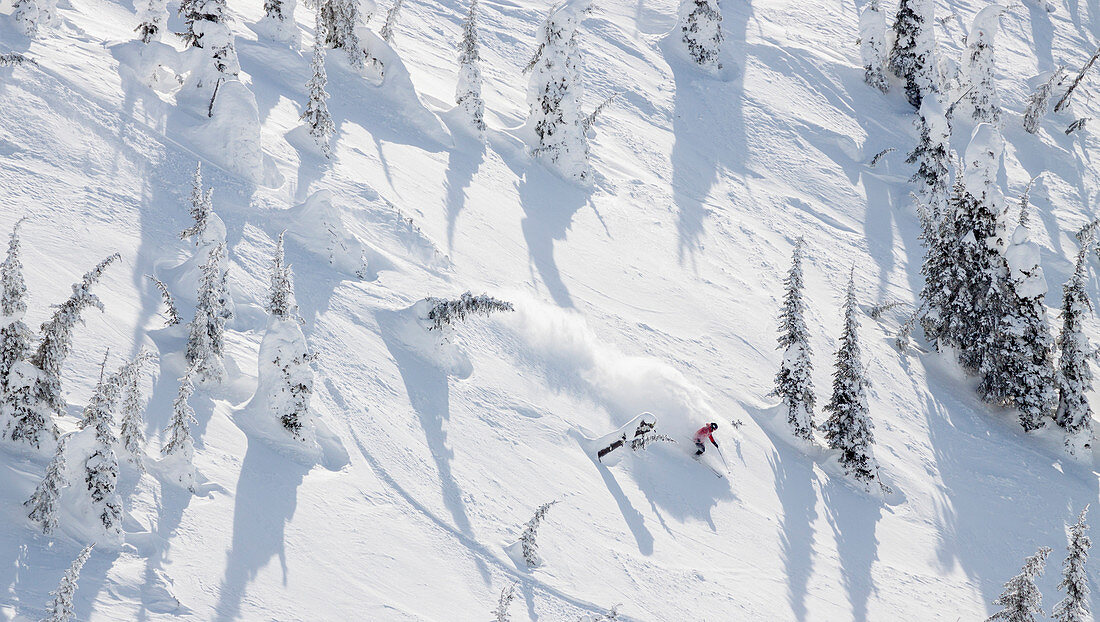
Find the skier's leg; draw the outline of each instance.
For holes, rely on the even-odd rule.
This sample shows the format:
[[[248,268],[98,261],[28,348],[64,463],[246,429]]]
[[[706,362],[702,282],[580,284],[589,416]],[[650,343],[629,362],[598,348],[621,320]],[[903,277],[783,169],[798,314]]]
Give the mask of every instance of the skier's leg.
[[[695,454],[697,457],[705,452],[705,446],[703,443],[696,441],[697,452]]]

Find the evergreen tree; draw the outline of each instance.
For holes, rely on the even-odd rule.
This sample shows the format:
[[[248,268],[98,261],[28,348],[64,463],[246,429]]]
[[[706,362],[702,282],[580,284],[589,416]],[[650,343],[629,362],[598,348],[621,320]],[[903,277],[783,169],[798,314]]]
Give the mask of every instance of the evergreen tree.
[[[225,244],[219,244],[210,251],[206,262],[202,268],[194,319],[188,324],[189,334],[185,357],[188,365],[195,367],[200,382],[220,383],[224,380],[225,370],[221,360],[223,355],[223,338],[226,319],[224,315],[224,302],[221,297],[224,285],[224,272],[220,269],[225,257]]]
[[[802,255],[805,240],[799,238],[793,251],[792,264],[784,283],[785,291],[783,307],[780,316],[778,347],[785,351],[780,369],[776,376],[774,394],[781,397],[787,414],[788,422],[795,436],[813,441],[813,411],[815,399],[812,377],[812,352],[809,342],[809,334],[804,318]]]
[[[938,90],[935,78],[935,45],[933,31],[934,14],[932,2],[928,0],[901,0],[893,27],[896,37],[888,59],[889,67],[894,74],[905,81],[905,91],[907,99],[912,106],[919,109],[924,97]]]
[[[1054,421],[1066,432],[1068,446],[1073,448],[1076,440],[1090,441],[1092,434],[1092,413],[1088,398],[1092,390],[1092,373],[1089,363],[1092,352],[1084,327],[1085,318],[1093,310],[1086,289],[1087,258],[1091,245],[1091,236],[1086,236],[1078,253],[1075,272],[1069,281],[1063,286],[1062,327],[1058,340],[1058,345],[1061,351],[1056,379],[1058,391],[1058,403]]]
[[[8,389],[8,376],[14,364],[24,358],[31,348],[32,333],[23,321],[27,308],[27,294],[20,257],[21,244],[19,234],[19,228],[24,219],[20,219],[12,230],[6,257],[0,268],[0,315],[6,324],[0,331],[0,394],[6,394]]]
[[[1004,292],[1006,305],[995,326],[993,342],[981,364],[982,381],[980,387],[986,401],[1014,406],[1018,409],[1020,422],[1025,431],[1032,431],[1042,427],[1056,398],[1052,354],[1052,342],[1043,301],[1047,290],[1044,274],[1039,264],[1039,247],[1030,241],[1027,226],[1019,225],[1013,235],[1012,243],[1004,252],[1006,266],[1005,281],[997,287]]]
[[[161,452],[165,459],[175,463],[175,475],[179,484],[188,489],[193,489],[195,476],[193,463],[194,445],[190,429],[191,424],[196,422],[194,410],[188,402],[194,391],[192,377],[195,370],[191,367],[181,379],[178,393],[173,402],[173,411],[167,432],[168,440],[162,447]]]
[[[403,0],[395,0],[393,5],[387,13],[384,24],[380,32],[380,36],[388,43],[392,43],[394,34],[399,16],[400,10],[403,4]]]
[[[325,89],[327,82],[327,76],[325,66],[325,53],[323,44],[324,24],[319,11],[316,20],[316,26],[311,65],[313,75],[306,85],[309,92],[309,98],[306,108],[299,118],[309,125],[309,132],[326,158],[331,157],[331,140],[335,130],[335,126],[327,106],[328,94]]]
[[[181,33],[177,33],[183,40],[184,44],[189,47],[201,47],[198,42],[199,37],[195,30],[195,22],[199,20],[201,16],[200,7],[204,4],[206,0],[181,0],[178,11],[178,15],[183,18],[185,25],[185,31]]]
[[[1091,539],[1087,534],[1088,526],[1085,521],[1089,507],[1087,504],[1080,514],[1076,523],[1070,527],[1070,539],[1067,548],[1067,556],[1063,563],[1063,578],[1058,587],[1059,591],[1064,591],[1067,596],[1053,608],[1052,618],[1060,622],[1086,622],[1092,618],[1089,603],[1089,589],[1086,567],[1088,552],[1091,547]]]
[[[681,0],[678,13],[679,26],[682,33],[681,41],[691,59],[698,65],[709,71],[720,70],[722,66],[719,60],[723,35],[721,28],[722,17],[717,0]]]
[[[589,9],[589,0],[565,0],[554,8],[541,27],[539,48],[527,68],[531,75],[528,91],[529,125],[534,131],[537,139],[533,154],[550,163],[565,177],[581,181],[587,180],[591,176],[588,138],[583,126],[585,116],[581,109],[583,86],[581,81],[582,61],[577,39],[577,30],[582,19]]]
[[[160,40],[161,32],[167,22],[168,17],[167,4],[165,0],[145,0],[145,4],[138,14],[139,24],[134,30],[138,33],[142,42],[147,43]]]
[[[552,501],[539,506],[534,515],[527,523],[521,537],[520,541],[524,560],[529,568],[534,568],[541,565],[542,561],[538,551],[537,538],[537,531],[549,510],[558,501]]]
[[[264,309],[273,317],[283,320],[289,319],[298,320],[297,307],[294,303],[293,284],[293,274],[289,265],[285,263],[284,246],[285,230],[278,237],[273,258],[269,292]]]
[[[146,277],[152,281],[161,295],[162,301],[166,309],[166,320],[165,327],[170,327],[180,324],[182,320],[173,298],[166,284],[155,276],[146,274]]]
[[[1034,134],[1038,131],[1041,119],[1045,115],[1055,85],[1060,84],[1064,76],[1064,66],[1060,66],[1056,71],[1052,72],[1048,78],[1044,80],[1030,97],[1029,102],[1025,110],[1023,120],[1023,128],[1029,133]]]
[[[344,49],[353,68],[360,69],[364,66],[365,52],[356,32],[357,28],[362,20],[359,12],[359,0],[314,0],[319,2],[318,8],[321,12],[321,18],[324,24],[325,40],[326,44],[333,49],[340,48]]]
[[[964,57],[966,62],[965,72],[969,85],[969,99],[972,106],[972,114],[975,121],[995,124],[999,126],[1001,113],[999,97],[997,93],[994,76],[995,63],[993,45],[998,26],[997,19],[1004,8],[998,5],[991,5],[981,10],[974,19],[970,32],[967,37],[967,50]]]
[[[468,12],[463,22],[463,36],[460,46],[458,61],[459,65],[459,74],[456,89],[456,103],[474,128],[480,133],[485,130],[484,113],[484,102],[481,97],[482,79],[477,28],[477,20],[478,0],[471,0]]]
[[[197,165],[193,176],[190,200],[191,206],[189,212],[193,221],[192,225],[180,233],[180,239],[186,239],[191,238],[195,245],[204,245],[207,241],[206,235],[208,223],[213,212],[212,203],[212,189],[204,191],[201,161]]]
[[[844,314],[844,326],[838,351],[831,399],[824,409],[831,414],[821,428],[831,449],[840,451],[840,463],[848,474],[867,486],[877,480],[878,468],[873,451],[874,442],[872,421],[869,416],[866,389],[869,384],[862,364],[858,335],[859,324],[857,316],[858,311],[853,273],[848,285]]]
[[[105,377],[105,370],[101,368],[100,378],[92,397],[84,411],[81,427],[94,429],[94,440],[92,452],[84,462],[86,489],[91,506],[97,515],[105,532],[110,536],[118,536],[121,532],[122,508],[117,489],[117,482],[119,470],[117,456],[114,449],[119,441],[112,428],[113,424],[112,406],[117,396],[118,387],[115,379]]]
[[[264,6],[265,14],[261,21],[262,27],[267,34],[274,39],[288,44],[295,47],[299,44],[300,37],[294,15],[297,0],[264,0]]]
[[[949,169],[951,129],[937,93],[922,99],[917,122],[920,136],[918,143],[908,155],[906,162],[919,165],[910,181],[918,184],[918,193],[928,206],[931,217],[930,222],[938,224],[942,220],[949,194]],[[926,243],[934,231],[926,230],[922,232],[926,239]]]
[[[67,487],[65,448],[69,436],[65,435],[60,438],[54,455],[48,465],[43,479],[36,488],[30,499],[24,502],[25,506],[30,508],[28,516],[31,520],[41,525],[44,534],[51,534],[58,527],[58,505],[62,488]]]
[[[889,83],[886,72],[886,29],[885,18],[879,7],[878,0],[870,0],[860,17],[859,25],[860,31],[860,49],[864,70],[864,79],[866,83],[884,93],[889,92]]]
[[[20,381],[15,381],[13,373],[9,378],[10,392],[9,403],[14,418],[10,439],[40,447],[41,434],[48,434],[52,440],[57,438],[57,430],[52,417],[60,414],[65,406],[61,388],[61,368],[72,347],[72,333],[84,310],[90,308],[103,309],[103,304],[91,290],[109,265],[121,257],[116,253],[104,259],[78,282],[72,286],[73,294],[56,309],[52,317],[41,326],[42,335],[35,353],[29,362],[31,370],[17,364],[12,370],[19,369]]]
[[[140,471],[144,472],[145,436],[143,431],[144,423],[143,418],[145,403],[140,384],[145,364],[155,359],[153,354],[143,350],[120,370],[116,381],[122,394],[121,409],[121,425],[119,435],[120,444],[127,454],[127,459],[135,465]]]
[[[66,572],[56,590],[50,593],[53,599],[47,609],[46,616],[42,622],[67,622],[73,618],[74,614],[73,600],[77,587],[77,583],[81,570],[89,557],[95,544],[93,543],[86,546],[72,563],[70,567]]]
[[[992,603],[1003,608],[988,618],[987,622],[1001,621],[1006,622],[1037,622],[1036,614],[1042,614],[1042,595],[1034,582],[1043,572],[1046,560],[1051,551],[1050,547],[1041,547],[1035,555],[1027,558],[1020,574],[1009,580],[1005,585],[1001,596]]]
[[[11,14],[23,36],[32,38],[36,37],[42,27],[52,25],[57,22],[56,11],[56,0],[14,0],[12,6],[13,10]]]
[[[509,612],[509,608],[515,596],[515,582],[502,589],[498,602],[497,608],[492,612],[495,617],[495,622],[510,622],[511,618]]]
[[[974,129],[965,157],[967,166],[957,195],[951,199],[953,230],[946,235],[951,255],[945,258],[943,280],[945,289],[950,292],[941,311],[944,322],[942,338],[958,349],[961,365],[973,372],[978,372],[991,349],[996,347],[996,326],[1008,310],[1007,267],[1003,253],[1007,236],[1003,219],[1003,197],[995,182],[1003,147],[1003,140],[998,130],[990,124],[980,124]]]

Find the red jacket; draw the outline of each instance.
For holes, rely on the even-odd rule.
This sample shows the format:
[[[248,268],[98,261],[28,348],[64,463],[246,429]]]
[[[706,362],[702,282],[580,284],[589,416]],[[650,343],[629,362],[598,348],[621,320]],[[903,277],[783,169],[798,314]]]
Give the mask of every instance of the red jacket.
[[[694,441],[697,443],[701,443],[708,439],[712,443],[717,444],[713,437],[712,431],[710,425],[708,424],[699,429],[694,435]]]

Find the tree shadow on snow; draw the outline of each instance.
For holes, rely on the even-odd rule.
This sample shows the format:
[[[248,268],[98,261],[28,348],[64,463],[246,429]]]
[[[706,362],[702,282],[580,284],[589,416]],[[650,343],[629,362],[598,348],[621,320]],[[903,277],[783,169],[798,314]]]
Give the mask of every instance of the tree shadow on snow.
[[[293,517],[296,508],[297,490],[309,468],[276,452],[259,441],[250,438],[236,487],[232,545],[227,554],[225,574],[220,587],[215,619],[222,621],[235,620],[241,616],[240,608],[247,586],[274,555],[278,556],[283,575],[283,585],[287,582],[288,570],[285,552],[285,526]]]
[[[853,484],[842,479],[829,479],[822,492],[829,523],[833,529],[843,582],[848,595],[853,621],[866,622],[868,601],[875,590],[872,574],[873,563],[878,560],[876,529],[882,514],[882,501],[854,488]]]
[[[454,236],[457,220],[466,203],[466,191],[484,159],[486,151],[485,144],[477,139],[456,133],[456,145],[449,153],[445,180],[446,194],[446,230],[448,251],[453,252]]]
[[[654,539],[652,534],[645,525],[644,516],[634,507],[611,471],[589,452],[585,450],[585,453],[596,467],[608,490],[614,499],[627,525],[636,541],[639,552],[646,556],[652,555],[654,548]],[[569,433],[584,449],[587,440],[575,429],[570,429]],[[619,450],[626,451],[626,447]]]
[[[811,461],[773,440],[772,446],[777,448],[768,459],[775,478],[775,487],[781,503],[783,513],[779,527],[784,568],[787,584],[789,604],[796,620],[803,622],[806,618],[806,601],[809,578],[813,575],[814,552],[814,523],[817,518],[817,493],[813,485],[817,480]],[[771,435],[766,426],[761,426],[770,437]]]

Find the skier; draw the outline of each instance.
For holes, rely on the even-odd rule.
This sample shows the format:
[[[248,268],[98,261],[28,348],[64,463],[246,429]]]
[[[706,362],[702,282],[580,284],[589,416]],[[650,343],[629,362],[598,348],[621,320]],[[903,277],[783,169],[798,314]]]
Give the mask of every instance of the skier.
[[[705,452],[705,446],[704,441],[709,440],[718,449],[718,445],[713,436],[713,432],[718,429],[718,425],[715,421],[705,425],[694,434],[694,442],[697,448],[696,458]]]

